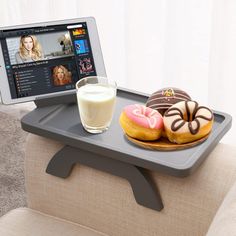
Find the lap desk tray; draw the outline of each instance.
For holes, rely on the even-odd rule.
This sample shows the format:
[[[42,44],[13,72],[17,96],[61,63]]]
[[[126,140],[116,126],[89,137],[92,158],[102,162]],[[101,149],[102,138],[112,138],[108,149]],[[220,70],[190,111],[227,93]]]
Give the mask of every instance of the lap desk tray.
[[[181,150],[163,151],[145,149],[134,144],[128,140],[119,124],[119,117],[123,109],[126,105],[138,103],[145,104],[149,96],[143,94],[123,89],[118,89],[117,93],[116,108],[110,128],[105,132],[101,134],[90,134],[83,129],[81,123],[75,94],[70,96],[71,103],[53,105],[57,98],[36,102],[37,108],[22,118],[21,124],[25,131],[49,138],[59,141],[65,145],[51,160],[48,165],[46,172],[59,177],[66,178],[72,170],[74,164],[79,163],[125,178],[130,182],[136,201],[143,206],[160,211],[163,207],[162,201],[157,186],[153,186],[152,181],[145,170],[152,170],[179,177],[184,177],[190,175],[204,160],[214,148],[227,131],[230,129],[232,122],[231,116],[225,113],[214,111],[214,120],[213,129],[210,135],[205,141],[198,145]]]

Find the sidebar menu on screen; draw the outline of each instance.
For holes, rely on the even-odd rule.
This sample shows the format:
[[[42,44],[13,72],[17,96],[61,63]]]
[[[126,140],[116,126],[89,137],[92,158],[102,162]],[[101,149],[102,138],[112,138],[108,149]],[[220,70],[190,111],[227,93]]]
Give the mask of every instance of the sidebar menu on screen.
[[[71,27],[73,28],[70,29],[70,34],[74,50],[74,53],[79,77],[78,79],[88,76],[96,75],[96,70],[93,58],[92,50],[90,42],[89,35],[86,23],[82,23]]]

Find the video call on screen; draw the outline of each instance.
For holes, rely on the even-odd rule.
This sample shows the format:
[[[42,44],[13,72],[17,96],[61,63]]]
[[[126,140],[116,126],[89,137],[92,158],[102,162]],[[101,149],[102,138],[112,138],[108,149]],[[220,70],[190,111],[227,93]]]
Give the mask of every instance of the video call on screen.
[[[86,76],[96,75],[96,71],[86,23],[84,23],[29,28],[24,29],[10,30],[2,31],[0,37],[5,64],[12,98],[17,98],[44,94],[74,89],[77,81]]]

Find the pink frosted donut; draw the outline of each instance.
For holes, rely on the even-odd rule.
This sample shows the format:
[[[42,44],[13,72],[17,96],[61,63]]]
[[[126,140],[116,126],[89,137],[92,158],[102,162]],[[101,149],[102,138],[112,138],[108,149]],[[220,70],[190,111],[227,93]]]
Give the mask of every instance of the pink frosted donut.
[[[121,126],[125,132],[126,133],[130,136],[137,139],[142,140],[155,140],[159,138],[160,138],[163,128],[163,119],[160,113],[157,111],[143,105],[137,104],[133,104],[135,105],[129,105],[124,108],[122,114],[121,112],[120,121]]]

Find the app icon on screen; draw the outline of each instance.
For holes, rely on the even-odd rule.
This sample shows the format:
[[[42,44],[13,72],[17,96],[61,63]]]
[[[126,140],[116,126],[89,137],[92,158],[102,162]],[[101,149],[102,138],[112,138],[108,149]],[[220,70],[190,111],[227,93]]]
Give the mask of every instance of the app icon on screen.
[[[83,40],[85,39],[81,40],[75,40],[74,43],[76,51],[76,54],[81,54],[89,52],[89,50],[87,40]]]
[[[83,35],[87,33],[86,32],[85,29],[81,28],[77,29],[74,29],[72,32],[73,36]]]

